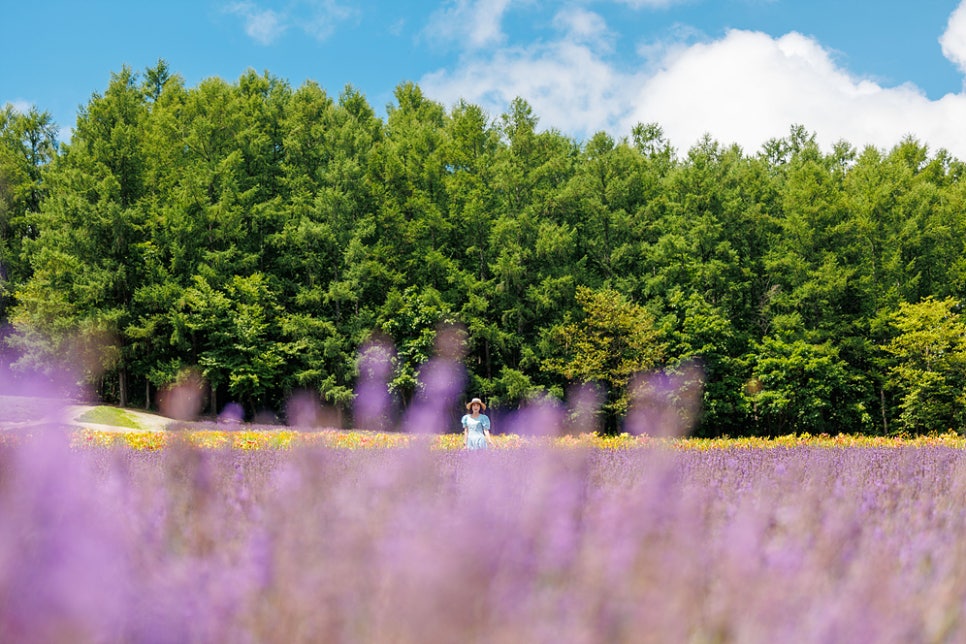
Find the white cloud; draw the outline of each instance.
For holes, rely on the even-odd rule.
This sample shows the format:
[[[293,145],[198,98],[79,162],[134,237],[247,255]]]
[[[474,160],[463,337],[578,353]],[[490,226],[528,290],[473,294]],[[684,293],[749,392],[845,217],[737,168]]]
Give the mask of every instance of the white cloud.
[[[512,0],[450,0],[445,7],[434,12],[424,32],[425,36],[438,43],[447,44],[454,44],[471,49],[477,49],[503,42],[502,19]]]
[[[553,20],[553,25],[566,34],[565,39],[577,43],[585,43],[608,51],[611,47],[611,42],[614,36],[607,26],[605,21],[599,14],[575,7],[563,10],[556,14]]]
[[[949,18],[946,30],[939,40],[945,57],[958,66],[960,70],[966,73],[966,2],[962,2],[954,11]]]
[[[227,12],[239,16],[243,19],[245,32],[249,37],[263,45],[270,44],[283,34],[286,29],[279,14],[272,10],[262,10],[250,2],[237,2],[225,8]]]
[[[292,17],[294,22],[309,35],[317,40],[324,40],[333,34],[339,24],[351,18],[357,14],[357,10],[339,4],[333,0],[315,0],[296,4],[297,9]],[[300,9],[298,5],[303,5]]]
[[[636,122],[658,122],[675,146],[689,146],[706,132],[722,143],[738,143],[748,151],[757,151],[768,138],[785,135],[792,124],[803,124],[826,147],[842,139],[860,148],[869,144],[888,149],[910,134],[934,149],[945,146],[959,156],[966,155],[966,138],[956,123],[961,120],[944,118],[951,111],[966,109],[966,98],[954,95],[939,101],[931,101],[912,84],[888,88],[852,75],[836,65],[828,52],[812,39],[793,32],[776,39],[758,32],[731,31],[720,41],[692,46],[665,62],[664,69],[649,77],[639,88],[629,115],[622,124],[625,129]]]
[[[357,11],[339,4],[336,0],[301,0],[285,4],[284,8],[278,10],[262,7],[251,1],[236,2],[225,6],[225,12],[242,18],[246,34],[261,45],[269,45],[273,43],[291,28],[297,28],[316,40],[324,40],[333,34],[338,24],[356,15]]]
[[[557,24],[565,34],[553,41],[465,54],[455,66],[426,75],[419,83],[426,93],[449,106],[460,98],[479,104],[492,115],[500,115],[516,95],[529,101],[544,128],[555,128],[582,140],[601,129],[619,138],[629,135],[634,124],[657,122],[674,147],[686,151],[706,133],[725,146],[736,142],[749,153],[757,152],[768,139],[786,136],[792,124],[802,124],[826,149],[841,139],[860,149],[866,145],[889,149],[909,134],[934,151],[944,147],[960,159],[966,159],[966,94],[949,95],[934,102],[911,83],[890,88],[855,75],[837,64],[831,52],[813,39],[794,32],[777,38],[758,32],[732,30],[719,40],[697,43],[651,43],[637,48],[653,58],[639,61],[635,69],[617,66],[605,39],[586,37],[607,31],[596,19],[573,12],[559,14]],[[966,9],[960,8],[953,16],[942,42],[948,57],[966,62]],[[579,24],[594,25],[587,29],[573,28]]]
[[[528,101],[544,128],[553,127],[582,138],[602,129],[609,129],[620,121],[633,95],[625,88],[624,78],[586,46],[571,42],[558,42],[524,49],[506,49],[495,52],[492,56],[465,61],[453,72],[442,70],[423,77],[419,84],[426,94],[450,106],[461,98],[479,105],[493,116],[503,113],[511,101],[518,96]]]
[[[5,104],[11,108],[15,113],[26,115],[34,106],[34,104],[28,101],[21,99],[16,99],[11,101],[7,101]]]
[[[599,54],[610,50],[609,35],[604,21],[599,15],[580,9],[569,9],[557,13],[552,24],[565,34],[555,41],[522,47],[493,48],[484,53],[470,51],[453,70],[440,70],[426,75],[418,82],[426,94],[450,106],[461,99],[478,104],[493,116],[503,113],[514,98],[521,97],[529,102],[543,127],[552,127],[579,137],[588,136],[602,129],[609,129],[619,122],[633,96],[633,85],[628,85],[628,76],[616,70]]]

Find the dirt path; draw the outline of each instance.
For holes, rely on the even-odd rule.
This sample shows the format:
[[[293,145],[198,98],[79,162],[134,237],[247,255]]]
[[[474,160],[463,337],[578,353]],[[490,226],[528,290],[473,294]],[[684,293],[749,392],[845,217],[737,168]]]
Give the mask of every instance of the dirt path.
[[[101,406],[76,404],[55,399],[37,397],[0,395],[0,430],[12,430],[45,424],[59,424],[102,431],[164,431],[173,421],[169,418],[155,414],[128,408],[120,409],[109,408],[101,416],[107,419],[117,416],[118,422],[113,424],[110,420],[99,422],[91,422],[83,417]]]
[[[82,419],[84,415],[97,407],[88,405],[69,405],[65,411],[65,420],[69,424],[83,428],[101,431],[164,431],[174,421],[169,418],[155,414],[126,408],[122,410],[125,416],[135,422],[139,426],[136,428],[90,422]]]

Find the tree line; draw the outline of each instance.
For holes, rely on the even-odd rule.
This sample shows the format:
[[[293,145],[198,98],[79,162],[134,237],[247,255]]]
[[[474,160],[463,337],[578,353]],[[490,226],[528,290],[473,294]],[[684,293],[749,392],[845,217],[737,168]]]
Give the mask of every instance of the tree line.
[[[543,396],[562,398],[579,382],[597,383],[609,429],[618,431],[639,371],[701,365],[705,384],[698,435],[957,431],[965,427],[966,327],[959,304],[966,291],[966,166],[944,150],[931,151],[910,136],[886,150],[840,142],[825,152],[801,125],[750,153],[706,136],[681,153],[656,124],[639,124],[620,141],[601,131],[584,142],[538,127],[538,117],[522,98],[495,118],[465,101],[446,109],[411,83],[400,84],[383,119],[351,85],[334,98],[313,81],[296,88],[280,78],[249,71],[233,83],[212,77],[190,88],[161,61],[139,74],[125,67],[79,111],[69,143],[56,143],[56,126],[45,111],[0,111],[0,319],[8,363],[15,369],[48,368],[67,358],[84,369],[104,401],[153,406],[159,391],[199,374],[208,385],[211,410],[229,401],[277,409],[294,391],[311,390],[332,407],[351,412],[361,345],[378,336],[394,346],[389,388],[402,406],[412,399],[441,327],[460,328],[469,388],[498,409],[511,409]]]

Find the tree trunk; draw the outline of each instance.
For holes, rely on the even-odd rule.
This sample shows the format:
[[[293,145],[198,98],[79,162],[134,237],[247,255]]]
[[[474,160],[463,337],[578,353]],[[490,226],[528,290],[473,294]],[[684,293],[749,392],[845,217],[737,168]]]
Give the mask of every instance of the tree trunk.
[[[127,385],[127,375],[126,368],[122,368],[118,371],[119,383],[119,405],[123,408],[127,407],[128,402]]]
[[[885,398],[884,387],[880,387],[880,400],[881,410],[883,429],[883,434],[888,436],[888,423],[886,409],[886,402]]]
[[[490,345],[489,340],[484,340],[484,344],[485,366],[486,374],[488,379],[492,379],[492,367],[491,360]]]

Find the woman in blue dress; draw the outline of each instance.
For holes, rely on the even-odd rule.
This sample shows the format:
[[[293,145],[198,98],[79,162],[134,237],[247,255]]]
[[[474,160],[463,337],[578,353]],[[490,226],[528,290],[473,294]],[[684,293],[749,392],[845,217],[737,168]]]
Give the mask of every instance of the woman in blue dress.
[[[490,438],[490,429],[491,425],[489,417],[481,412],[486,409],[486,405],[478,398],[473,398],[466,406],[470,413],[463,415],[461,422],[463,428],[465,447],[470,450],[485,449],[493,444]]]

